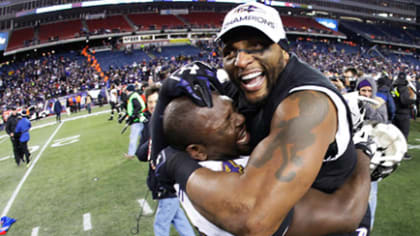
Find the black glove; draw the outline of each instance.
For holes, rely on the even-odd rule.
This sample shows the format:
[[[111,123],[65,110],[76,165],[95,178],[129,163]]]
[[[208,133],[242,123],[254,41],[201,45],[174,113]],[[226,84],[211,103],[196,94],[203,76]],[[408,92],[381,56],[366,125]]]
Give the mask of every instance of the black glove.
[[[201,62],[194,62],[183,66],[166,79],[164,81],[159,93],[159,98],[155,108],[154,114],[152,117],[151,125],[152,147],[151,156],[154,160],[163,148],[164,149],[167,145],[164,138],[163,125],[163,114],[166,107],[173,99],[182,96],[187,96],[196,104],[200,106],[205,106],[212,107],[211,91],[216,90],[223,95],[223,87],[217,78],[217,70]]]
[[[127,114],[122,115],[124,116],[119,117],[118,122],[119,123],[121,123],[126,119],[127,115]]]
[[[170,75],[164,82],[161,89],[160,98],[163,94],[163,96],[168,97],[172,99],[181,96],[185,95],[189,97],[193,102],[200,106],[212,107],[212,101],[211,92],[216,90],[220,93],[222,92],[223,88],[221,84],[217,78],[217,70],[206,64],[202,62],[196,61],[189,64],[183,66]]]
[[[126,124],[131,125],[134,121],[134,120],[138,118],[138,116],[133,114],[134,115],[129,116],[127,120],[126,119]]]
[[[158,181],[158,185],[162,186],[162,188],[171,189],[175,182],[179,184],[181,189],[185,190],[189,176],[197,169],[202,167],[193,159],[186,152],[177,150],[171,147],[167,147],[161,151],[154,162],[156,167],[155,171],[155,175]]]

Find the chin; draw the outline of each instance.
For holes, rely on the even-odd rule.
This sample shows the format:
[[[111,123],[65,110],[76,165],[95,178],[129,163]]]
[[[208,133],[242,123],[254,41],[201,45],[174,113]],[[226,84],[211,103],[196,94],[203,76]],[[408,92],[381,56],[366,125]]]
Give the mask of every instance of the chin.
[[[263,102],[267,96],[266,94],[258,95],[251,94],[247,94],[246,97],[248,102],[253,104],[257,104]]]

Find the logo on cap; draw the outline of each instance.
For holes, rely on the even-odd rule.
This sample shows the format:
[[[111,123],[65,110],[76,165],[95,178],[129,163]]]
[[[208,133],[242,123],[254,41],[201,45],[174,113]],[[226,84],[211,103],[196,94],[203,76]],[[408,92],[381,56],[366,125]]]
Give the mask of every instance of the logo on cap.
[[[251,5],[247,5],[249,6],[245,6],[239,7],[237,8],[234,13],[238,13],[247,12],[247,13],[256,12],[264,13],[265,12],[261,9],[256,7],[257,6]]]

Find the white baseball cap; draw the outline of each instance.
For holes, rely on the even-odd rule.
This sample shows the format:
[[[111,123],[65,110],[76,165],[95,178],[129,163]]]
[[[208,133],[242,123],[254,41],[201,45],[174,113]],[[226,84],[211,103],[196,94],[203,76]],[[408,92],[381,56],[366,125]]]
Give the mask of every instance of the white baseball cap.
[[[224,19],[221,31],[217,36],[216,40],[218,40],[225,36],[229,31],[236,28],[245,26],[254,28],[260,31],[266,35],[270,39],[275,43],[277,43],[282,39],[286,39],[286,35],[283,26],[282,21],[278,12],[276,9],[257,2],[250,2],[248,3],[242,4],[236,7],[227,13]]]

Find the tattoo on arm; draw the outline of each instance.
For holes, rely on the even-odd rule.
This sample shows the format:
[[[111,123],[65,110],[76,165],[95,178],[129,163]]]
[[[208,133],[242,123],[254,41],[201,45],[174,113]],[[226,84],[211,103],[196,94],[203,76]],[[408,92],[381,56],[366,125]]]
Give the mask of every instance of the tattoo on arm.
[[[267,147],[262,157],[258,158],[250,163],[254,166],[260,168],[270,160],[275,157],[277,153],[281,153],[283,160],[282,166],[276,171],[276,177],[279,181],[286,182],[290,182],[295,178],[296,174],[294,171],[285,172],[286,167],[290,161],[295,165],[300,166],[302,165],[302,157],[298,156],[297,153],[313,144],[316,138],[312,130],[321,123],[326,117],[329,111],[329,106],[328,99],[325,95],[318,92],[305,92],[293,94],[289,98],[298,103],[298,115],[287,120],[283,120],[277,124],[277,128],[279,131],[272,142]]]

